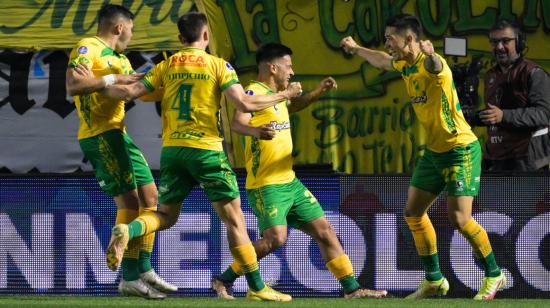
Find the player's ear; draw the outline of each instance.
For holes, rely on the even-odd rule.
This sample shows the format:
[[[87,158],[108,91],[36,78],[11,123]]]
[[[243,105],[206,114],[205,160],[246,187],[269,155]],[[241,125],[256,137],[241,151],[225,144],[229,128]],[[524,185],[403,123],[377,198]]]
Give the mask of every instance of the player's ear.
[[[119,23],[115,25],[114,30],[114,34],[116,35],[120,35],[123,31],[124,25],[121,23]]]
[[[207,28],[203,33],[203,40],[205,41],[209,41],[209,36]]]

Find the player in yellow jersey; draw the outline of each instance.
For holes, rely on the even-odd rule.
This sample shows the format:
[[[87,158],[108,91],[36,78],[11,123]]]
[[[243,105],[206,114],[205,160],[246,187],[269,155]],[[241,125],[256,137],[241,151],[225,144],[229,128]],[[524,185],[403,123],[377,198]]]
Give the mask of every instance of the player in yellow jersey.
[[[111,243],[107,252],[115,261],[119,260],[128,240],[158,230],[169,228],[178,220],[182,202],[196,184],[200,184],[221,219],[227,227],[228,240],[232,255],[244,270],[249,286],[248,298],[254,300],[281,301],[291,301],[291,296],[276,291],[265,285],[259,273],[256,254],[248,236],[240,204],[240,195],[235,176],[222,149],[222,137],[219,124],[220,99],[223,92],[238,109],[246,111],[256,111],[276,105],[279,101],[302,94],[299,83],[290,84],[289,88],[275,94],[262,96],[249,96],[245,94],[235,71],[227,61],[208,54],[205,50],[209,42],[209,37],[206,15],[196,12],[191,12],[182,16],[178,22],[179,36],[183,49],[157,65],[147,73],[141,82],[125,86],[116,85],[107,87],[104,93],[108,96],[129,99],[143,95],[160,87],[164,88],[164,95],[162,101],[163,147],[161,152],[160,207],[158,212],[145,213],[130,223],[117,225],[113,229]]]
[[[157,211],[157,190],[150,169],[140,150],[125,131],[124,118],[124,101],[107,97],[98,92],[111,83],[126,84],[138,81],[143,74],[135,74],[129,61],[122,53],[126,48],[132,36],[133,14],[124,7],[117,5],[104,5],[98,13],[98,28],[96,36],[80,40],[71,53],[66,76],[66,85],[68,93],[73,96],[80,120],[78,135],[79,143],[85,156],[91,163],[102,190],[113,197],[117,206],[116,223],[128,223],[137,217],[140,211]],[[151,267],[151,256],[155,235],[151,235],[131,242],[122,262],[122,278],[119,285],[119,292],[123,295],[134,295],[150,298],[164,298],[163,292],[174,291],[178,288],[162,280]],[[93,74],[92,79],[81,73],[79,64],[91,70]]]
[[[370,290],[361,288],[355,277],[350,259],[345,253],[334,231],[317,200],[307,188],[297,179],[293,170],[292,143],[289,113],[300,111],[315,101],[325,92],[337,86],[333,78],[329,77],[322,80],[314,90],[302,96],[281,102],[274,106],[257,112],[247,113],[237,110],[232,121],[232,129],[238,133],[246,135],[245,156],[247,174],[246,185],[249,202],[258,220],[258,225],[262,237],[253,244],[259,259],[263,258],[284,244],[287,238],[287,225],[301,230],[312,237],[317,243],[327,267],[338,280],[343,288],[346,298],[384,297],[387,292]],[[292,50],[286,46],[274,42],[262,46],[257,50],[256,59],[259,74],[256,81],[252,81],[246,89],[248,95],[263,95],[277,92],[286,88],[290,78],[294,75],[291,58]],[[242,268],[234,261],[226,271],[212,281],[212,287],[221,298],[232,299],[232,284],[242,273]]]
[[[464,118],[458,99],[450,68],[442,57],[436,53],[431,42],[419,40],[422,31],[420,23],[416,17],[406,14],[400,14],[389,19],[386,24],[385,35],[385,46],[389,53],[373,50],[359,46],[351,37],[344,38],[340,43],[347,53],[360,55],[372,65],[383,70],[395,70],[401,73],[418,119],[427,132],[426,149],[413,174],[408,193],[408,199],[405,210],[405,219],[413,235],[416,248],[425,270],[425,278],[416,291],[406,298],[417,299],[435,295],[445,295],[449,289],[449,284],[440,271],[436,243],[436,233],[426,213],[439,194],[446,189],[448,193],[447,202],[450,221],[469,242],[485,270],[485,275],[480,290],[473,299],[478,300],[492,300],[497,291],[505,288],[506,278],[496,263],[487,232],[471,216],[473,199],[478,193],[480,181],[481,153],[479,142]]]

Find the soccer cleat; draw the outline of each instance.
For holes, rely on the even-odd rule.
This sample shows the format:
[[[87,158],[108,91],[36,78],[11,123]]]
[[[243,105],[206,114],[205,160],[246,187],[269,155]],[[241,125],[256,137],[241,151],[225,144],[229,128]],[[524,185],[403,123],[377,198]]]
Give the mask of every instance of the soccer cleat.
[[[126,248],[129,241],[129,237],[128,226],[125,224],[116,224],[112,229],[111,238],[107,250],[106,255],[107,267],[113,271],[117,271],[120,265]]]
[[[249,289],[246,295],[246,299],[257,301],[271,301],[288,302],[292,300],[292,296],[277,291],[266,285],[262,290],[256,291]]]
[[[177,286],[171,284],[162,279],[154,270],[155,269],[152,269],[148,271],[140,274],[140,278],[145,282],[157,290],[163,292],[163,293],[174,292],[178,290]]]
[[[440,280],[434,281],[429,281],[424,279],[418,288],[415,292],[407,296],[405,299],[421,299],[433,296],[445,296],[449,290],[449,284],[446,278],[442,277]]]
[[[501,274],[497,277],[484,277],[483,280],[482,285],[480,289],[473,299],[481,301],[486,301],[494,299],[497,292],[504,289],[506,285],[507,281],[506,277],[501,270]]]
[[[235,300],[235,297],[233,296],[233,292],[232,288],[233,284],[228,282],[221,281],[218,277],[214,277],[211,282],[211,287],[216,293],[219,298],[227,300]]]
[[[386,296],[388,291],[384,290],[378,290],[362,289],[360,288],[348,294],[344,294],[344,298],[346,299],[367,298],[382,298]]]
[[[157,290],[140,279],[135,280],[131,281],[126,281],[121,278],[118,288],[119,293],[123,296],[133,296],[142,297],[148,299],[162,299],[166,298],[166,294],[161,292]]]

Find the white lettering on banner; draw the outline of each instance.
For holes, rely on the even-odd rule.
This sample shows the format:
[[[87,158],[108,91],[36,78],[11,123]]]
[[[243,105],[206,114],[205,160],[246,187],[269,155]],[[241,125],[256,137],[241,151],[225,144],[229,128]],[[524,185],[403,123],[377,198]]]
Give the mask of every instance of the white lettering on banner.
[[[419,283],[424,277],[424,271],[400,270],[397,267],[397,235],[396,214],[376,214],[376,239],[375,264],[375,289],[400,290],[415,290]]]
[[[97,235],[92,221],[89,215],[85,214],[66,214],[66,287],[69,289],[74,288],[81,289],[86,288],[87,275],[88,267],[92,272],[94,277],[99,284],[112,284],[116,282],[118,272],[114,272],[108,269],[105,259],[105,252]]]
[[[547,212],[531,219],[520,232],[516,241],[516,263],[521,274],[528,283],[535,288],[542,291],[550,291],[550,272],[541,261],[541,251],[540,246],[545,237],[550,235],[550,213]]]
[[[67,289],[77,289],[94,288],[87,279],[91,273],[95,280],[91,284],[115,284],[118,273],[109,271],[106,266],[104,252],[90,215],[81,213],[66,214],[65,272],[55,272],[56,255],[62,254],[54,233],[54,215],[41,213],[32,215],[28,243],[21,236],[21,227],[16,227],[14,221],[21,223],[20,219],[15,220],[5,213],[0,213],[0,289],[7,289],[12,282],[8,281],[8,267],[16,267],[32,289],[39,291],[54,288],[54,276],[65,277]],[[209,243],[212,232],[211,213],[191,213],[181,215],[177,225],[158,234],[158,271],[161,276],[182,288],[208,289],[212,275],[212,257],[221,256],[218,270],[223,271],[233,261],[227,244],[225,227],[219,221],[221,233],[220,246],[212,248]],[[334,292],[340,290],[340,286],[329,271],[323,268],[318,256],[312,256],[310,247],[317,244],[310,237],[297,230],[291,230],[286,244],[278,252],[260,260],[260,268],[265,279],[277,281],[281,278],[285,262],[291,274],[289,278],[294,279],[306,288],[321,292]],[[374,256],[375,276],[374,287],[378,289],[399,290],[413,290],[423,278],[423,271],[397,270],[397,240],[398,228],[396,214],[377,214],[375,220],[375,251]],[[531,287],[544,292],[550,291],[550,272],[542,261],[547,255],[540,250],[544,240],[550,235],[550,213],[545,213],[528,220],[515,241],[515,260],[520,274]],[[366,242],[362,232],[353,220],[344,215],[327,212],[326,217],[331,222],[354,266],[357,276],[361,275],[366,259]],[[469,243],[456,231],[449,244],[451,270],[459,281],[472,290],[478,289],[483,273],[475,264]],[[514,222],[510,216],[496,212],[485,212],[474,215],[475,219],[490,233],[502,236],[507,234]],[[245,217],[252,239],[257,238],[256,219],[249,211]],[[246,279],[238,278],[235,291],[241,292],[246,290]],[[510,288],[514,287],[513,277],[508,269],[503,268]],[[205,266],[201,268],[183,266],[182,261],[196,264],[202,262]],[[188,240],[198,235],[204,235],[202,240]]]
[[[330,292],[339,291],[341,288],[338,282],[326,267],[320,269],[312,262],[314,259],[310,254],[309,246],[312,244],[317,245],[311,237],[298,230],[291,230],[286,244],[285,257],[290,271],[294,278],[305,287],[322,292]],[[366,259],[366,253],[367,249],[365,240],[361,230],[352,219],[346,216],[335,213],[325,212],[325,216],[334,228],[342,244],[344,250],[350,258],[354,271],[358,276],[363,270]]]
[[[209,288],[212,275],[211,271],[207,269],[188,268],[188,267],[182,268],[181,262],[184,261],[194,262],[201,261],[207,265],[209,257],[208,239],[200,240],[186,240],[183,235],[210,234],[211,228],[211,221],[209,213],[182,213],[179,218],[178,222],[170,228],[158,233],[158,240],[157,244],[159,248],[158,259],[158,269],[159,275],[167,281],[176,285],[180,288]]]
[[[53,225],[54,227],[54,214],[32,214],[31,239],[28,247],[7,214],[0,213],[0,288],[7,288],[7,266],[8,258],[10,258],[28,282],[31,288],[38,289],[46,289],[54,287],[54,275],[55,261],[53,252],[54,248]]]
[[[485,272],[476,265],[475,258],[471,247],[467,240],[458,231],[454,231],[450,246],[450,258],[451,266],[457,278],[469,288],[473,290],[479,290]],[[506,215],[495,212],[484,212],[474,215],[474,219],[483,226],[487,233],[495,233],[501,236],[507,233],[513,222],[513,219]],[[506,288],[510,288],[514,286],[513,276],[509,271],[501,266],[501,268],[507,278],[507,283]]]

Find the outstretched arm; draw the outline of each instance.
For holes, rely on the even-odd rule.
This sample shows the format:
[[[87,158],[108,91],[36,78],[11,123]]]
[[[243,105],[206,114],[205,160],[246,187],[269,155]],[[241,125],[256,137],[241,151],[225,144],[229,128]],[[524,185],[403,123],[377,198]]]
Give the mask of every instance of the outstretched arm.
[[[129,84],[137,81],[143,77],[143,73],[130,74],[128,75],[112,74],[100,77],[95,77],[91,69],[87,66],[81,63],[74,67],[68,67],[66,74],[66,85],[67,93],[72,96],[92,93],[101,90],[109,85],[118,84]]]
[[[234,84],[224,90],[224,94],[232,101],[237,109],[244,112],[252,112],[261,110],[275,105],[279,102],[286,99],[290,99],[302,94],[301,84],[297,82],[292,82],[287,89],[274,94],[266,95],[255,95],[251,96],[246,94],[241,84]]]
[[[111,98],[127,101],[130,101],[134,99],[149,93],[149,89],[141,82],[137,82],[127,85],[117,85],[107,86],[101,93]]]
[[[320,96],[334,88],[337,88],[337,84],[335,80],[331,77],[327,77],[321,81],[317,87],[312,91],[304,94],[295,98],[291,99],[287,107],[289,112],[291,113],[300,111],[319,99]]]
[[[361,57],[368,61],[374,67],[388,71],[394,70],[391,62],[393,58],[388,54],[382,51],[374,50],[359,46],[353,39],[351,36],[343,38],[340,44],[346,53],[351,54],[356,54]]]

